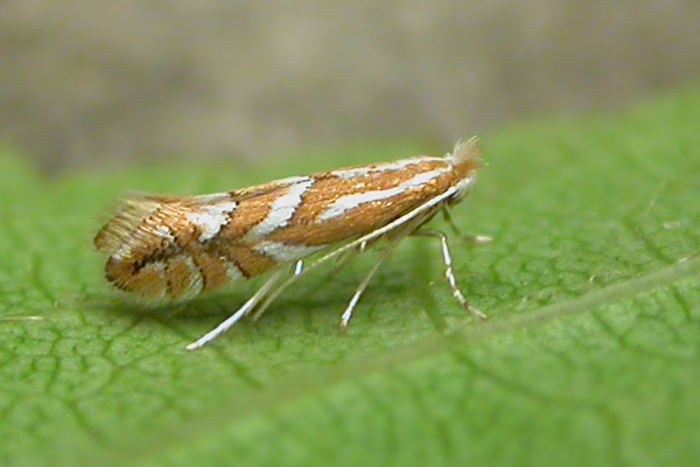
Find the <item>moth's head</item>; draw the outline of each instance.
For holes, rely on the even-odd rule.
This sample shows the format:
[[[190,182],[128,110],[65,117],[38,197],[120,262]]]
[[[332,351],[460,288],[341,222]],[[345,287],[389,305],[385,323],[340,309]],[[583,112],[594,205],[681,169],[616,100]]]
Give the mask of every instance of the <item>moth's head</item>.
[[[468,192],[476,177],[476,172],[484,166],[481,162],[481,145],[477,135],[466,141],[458,141],[455,145],[453,151],[445,156],[452,164],[455,177],[455,186],[458,190],[451,199],[452,202],[457,202],[464,198]]]

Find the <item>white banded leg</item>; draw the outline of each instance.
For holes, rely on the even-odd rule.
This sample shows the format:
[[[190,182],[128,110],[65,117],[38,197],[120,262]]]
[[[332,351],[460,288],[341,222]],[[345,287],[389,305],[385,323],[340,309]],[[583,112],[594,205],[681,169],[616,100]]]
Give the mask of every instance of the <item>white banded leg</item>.
[[[462,234],[456,226],[447,208],[443,207],[442,209],[443,215],[446,221],[449,225],[452,231],[460,238],[464,241],[468,243],[476,245],[487,244],[491,242],[492,238],[488,236],[478,235]]]
[[[191,351],[199,349],[226,332],[242,318],[250,312],[265,296],[282,274],[283,270],[278,270],[261,286],[251,298],[247,301],[232,315],[221,323],[215,328],[201,337],[196,341],[187,345],[186,349]]]
[[[441,248],[445,270],[445,274],[454,297],[464,309],[474,316],[482,320],[489,319],[486,315],[477,308],[470,306],[458,287],[452,266],[452,259],[447,238],[444,233],[432,230],[416,230],[409,235],[415,236],[428,237],[439,239],[441,242]]]

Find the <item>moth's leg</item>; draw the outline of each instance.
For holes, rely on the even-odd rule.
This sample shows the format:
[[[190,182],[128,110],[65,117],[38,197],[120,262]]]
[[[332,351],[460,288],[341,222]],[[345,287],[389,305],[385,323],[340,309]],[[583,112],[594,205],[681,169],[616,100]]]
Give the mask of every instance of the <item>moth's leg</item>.
[[[251,318],[253,321],[257,321],[260,317],[277,297],[288,287],[282,284],[278,289],[274,291],[256,311]],[[357,254],[357,251],[348,251],[338,257],[337,264],[329,274],[330,275],[334,275],[350,262]],[[292,279],[304,272],[303,260],[298,260],[294,265]],[[364,249],[360,250],[360,246],[357,250],[364,251]]]
[[[332,276],[336,274],[340,271],[351,261],[359,254],[364,252],[367,247],[367,242],[363,242],[355,248],[351,250],[346,251],[337,258],[335,265],[329,273],[329,276]]]
[[[349,322],[352,316],[353,311],[374,275],[382,263],[390,256],[394,249],[406,235],[400,235],[399,237],[392,240],[381,252],[375,263],[359,285],[343,313],[341,317],[339,328],[341,333],[345,333]],[[361,245],[360,252],[364,251],[367,245]]]
[[[430,237],[441,240],[441,248],[445,270],[445,274],[454,297],[464,309],[474,316],[482,320],[489,318],[477,308],[470,306],[458,287],[452,266],[452,258],[447,238],[445,234],[441,232],[432,230],[421,229],[411,233],[412,236]]]
[[[317,262],[312,264],[308,267],[303,269],[296,266],[302,261],[298,261],[295,265],[292,275],[287,280],[282,283],[273,291],[269,294],[255,312],[251,318],[253,321],[257,321],[261,316],[278,297],[289,287],[316,266]]]
[[[270,305],[281,293],[285,289],[281,286],[271,293],[263,303],[255,312],[250,319],[255,323]],[[303,261],[304,260],[300,259],[294,263],[292,270],[293,274],[292,273],[291,279],[293,279],[305,272],[304,268]]]
[[[302,260],[299,260],[295,263],[293,275],[289,278],[269,295],[253,315],[251,319],[256,322],[261,316],[278,297],[302,275],[306,273],[308,269],[303,269]],[[349,263],[359,253],[364,251],[366,247],[366,242],[362,242],[354,249],[344,251],[342,255],[337,256],[337,262],[335,267],[330,271],[329,275],[334,275]],[[315,267],[316,263],[311,263],[311,268]]]
[[[442,210],[444,218],[449,225],[452,231],[460,238],[464,241],[476,245],[487,244],[491,242],[492,238],[488,236],[478,235],[462,234],[456,226],[449,212],[448,208],[443,206]]]
[[[301,274],[301,273],[303,270],[303,260],[299,259],[294,265],[293,270],[293,275],[295,276]]]
[[[373,276],[386,257],[384,256],[378,259],[362,281],[348,304],[341,317],[339,328],[341,333],[345,333],[349,322],[352,316],[353,311]]]
[[[232,315],[221,323],[215,328],[201,337],[196,341],[188,345],[186,349],[191,351],[201,348],[227,331],[254,308],[265,296],[270,289],[281,276],[282,269],[274,272],[270,278],[261,286],[251,298],[247,301]]]
[[[269,307],[281,294],[287,288],[307,271],[303,266],[303,260],[299,260],[294,264],[293,273],[285,282],[281,284],[273,291],[266,298],[251,317],[252,322],[256,322]]]

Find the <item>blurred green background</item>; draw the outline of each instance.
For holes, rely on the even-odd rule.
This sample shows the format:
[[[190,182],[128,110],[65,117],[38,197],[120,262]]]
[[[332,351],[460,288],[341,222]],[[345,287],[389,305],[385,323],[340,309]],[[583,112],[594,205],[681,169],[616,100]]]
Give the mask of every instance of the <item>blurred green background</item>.
[[[123,0],[116,2],[85,0],[3,0],[0,5],[0,141],[20,148],[50,174],[90,166],[113,166],[152,159],[220,158],[257,160],[313,147],[337,147],[356,141],[405,140],[444,147],[457,138],[483,132],[523,118],[621,108],[645,94],[698,81],[700,73],[698,20],[700,5],[696,0],[593,2],[551,0],[401,1],[229,1]]]

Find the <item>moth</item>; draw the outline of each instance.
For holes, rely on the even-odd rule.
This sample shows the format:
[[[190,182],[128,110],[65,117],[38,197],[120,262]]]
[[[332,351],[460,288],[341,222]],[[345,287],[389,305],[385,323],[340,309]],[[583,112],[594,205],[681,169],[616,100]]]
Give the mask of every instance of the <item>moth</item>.
[[[460,235],[447,209],[462,200],[474,182],[481,165],[479,140],[475,137],[465,142],[459,141],[451,152],[442,157],[421,156],[389,162],[332,170],[308,176],[292,177],[234,191],[198,196],[132,195],[125,198],[111,219],[99,230],[94,239],[95,248],[107,254],[104,277],[118,289],[148,298],[164,300],[186,298],[217,289],[232,281],[270,273],[270,277],[236,312],[211,331],[186,347],[189,351],[201,348],[228,330],[243,317],[254,312],[258,318],[282,292],[310,271],[334,258],[351,257],[381,242],[381,248],[376,261],[362,280],[341,316],[340,329],[345,331],[357,304],[379,266],[406,236],[430,237],[440,242],[445,275],[454,297],[464,309],[479,319],[487,319],[483,313],[468,303],[457,285],[447,236],[442,232],[422,227],[440,211],[456,234]],[[461,236],[475,243],[485,243],[491,239],[481,236]],[[303,262],[311,257],[316,258],[307,268]]]

